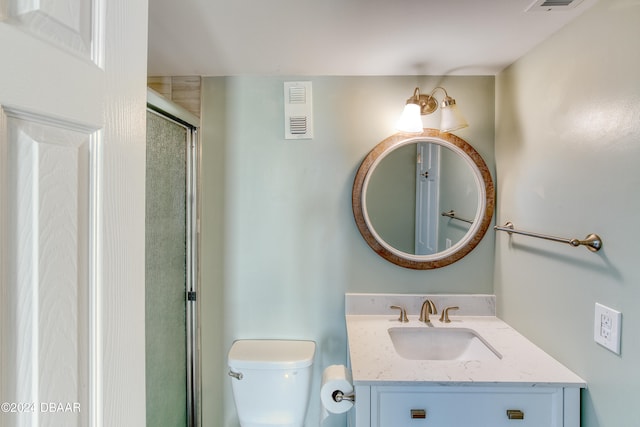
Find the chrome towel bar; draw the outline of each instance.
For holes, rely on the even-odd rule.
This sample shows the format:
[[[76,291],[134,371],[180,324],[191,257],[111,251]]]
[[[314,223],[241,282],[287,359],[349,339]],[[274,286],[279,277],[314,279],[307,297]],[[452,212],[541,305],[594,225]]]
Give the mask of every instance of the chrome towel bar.
[[[529,236],[568,244],[572,246],[577,247],[582,245],[586,246],[588,250],[595,252],[599,251],[603,245],[602,239],[597,234],[589,234],[584,240],[574,239],[568,239],[519,230],[515,230],[513,223],[507,222],[502,226],[495,226],[493,230],[500,231],[504,231],[510,234],[514,233]]]
[[[466,219],[456,216],[456,214],[455,210],[449,210],[451,211],[441,213],[441,216],[444,216],[461,221],[471,224],[475,221]]]

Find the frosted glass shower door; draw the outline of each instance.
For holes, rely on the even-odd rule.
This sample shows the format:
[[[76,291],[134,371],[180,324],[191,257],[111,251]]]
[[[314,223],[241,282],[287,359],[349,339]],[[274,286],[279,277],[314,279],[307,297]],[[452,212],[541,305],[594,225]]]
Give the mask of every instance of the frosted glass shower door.
[[[186,427],[188,423],[187,370],[187,315],[186,308],[187,258],[187,154],[188,129],[153,112],[147,112],[146,225],[146,384],[147,427]]]

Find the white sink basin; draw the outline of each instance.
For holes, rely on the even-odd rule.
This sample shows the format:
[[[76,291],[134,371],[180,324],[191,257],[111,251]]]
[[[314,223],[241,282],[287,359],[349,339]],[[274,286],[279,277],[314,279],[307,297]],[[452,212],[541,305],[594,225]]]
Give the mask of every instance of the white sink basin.
[[[501,355],[496,351],[481,337],[473,329],[460,328],[412,327],[392,327],[387,330],[396,351],[402,358],[413,360],[494,360],[501,359]]]

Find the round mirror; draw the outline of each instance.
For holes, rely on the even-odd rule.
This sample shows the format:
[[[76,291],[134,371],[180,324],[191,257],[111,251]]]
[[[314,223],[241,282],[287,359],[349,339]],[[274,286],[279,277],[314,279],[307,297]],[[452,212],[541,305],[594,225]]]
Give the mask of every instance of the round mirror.
[[[400,266],[415,269],[431,269],[446,266],[465,256],[479,243],[489,226],[493,215],[495,202],[494,188],[490,173],[484,161],[474,148],[457,136],[434,129],[425,129],[423,133],[416,135],[396,134],[379,143],[364,159],[356,175],[352,195],[352,206],[357,226],[369,246],[382,257]]]

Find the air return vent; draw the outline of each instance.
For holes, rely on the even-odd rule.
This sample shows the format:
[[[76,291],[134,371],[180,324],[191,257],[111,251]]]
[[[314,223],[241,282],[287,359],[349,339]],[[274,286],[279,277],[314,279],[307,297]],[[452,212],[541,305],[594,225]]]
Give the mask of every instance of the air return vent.
[[[579,5],[584,0],[536,0],[524,11],[529,12],[535,12],[540,11],[544,12],[555,11],[559,11],[572,9]]]
[[[311,82],[284,82],[284,101],[285,139],[313,139],[312,99],[312,87]]]

